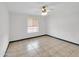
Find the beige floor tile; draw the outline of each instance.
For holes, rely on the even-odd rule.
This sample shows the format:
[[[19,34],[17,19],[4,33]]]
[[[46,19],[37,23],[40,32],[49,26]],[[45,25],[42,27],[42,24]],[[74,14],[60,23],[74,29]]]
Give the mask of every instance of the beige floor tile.
[[[33,38],[24,40],[11,43],[10,44],[8,49],[5,55],[5,57],[77,57],[75,56],[79,57],[79,46],[73,44],[60,40],[47,36],[40,36],[42,37]]]

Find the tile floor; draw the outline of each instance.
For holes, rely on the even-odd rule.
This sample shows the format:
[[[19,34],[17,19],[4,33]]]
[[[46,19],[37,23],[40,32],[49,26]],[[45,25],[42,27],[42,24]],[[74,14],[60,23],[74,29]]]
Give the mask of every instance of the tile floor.
[[[48,36],[43,36],[39,37],[30,39],[23,40],[21,41],[10,43],[9,47],[5,55],[5,57],[79,57],[79,46],[69,43],[65,42],[61,40],[56,39]]]

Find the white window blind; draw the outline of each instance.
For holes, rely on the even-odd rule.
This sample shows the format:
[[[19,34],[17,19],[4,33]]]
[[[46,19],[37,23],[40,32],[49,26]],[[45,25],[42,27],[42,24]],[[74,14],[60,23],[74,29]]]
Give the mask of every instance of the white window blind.
[[[27,23],[27,32],[30,33],[39,32],[39,23],[38,18],[34,17],[29,17]]]

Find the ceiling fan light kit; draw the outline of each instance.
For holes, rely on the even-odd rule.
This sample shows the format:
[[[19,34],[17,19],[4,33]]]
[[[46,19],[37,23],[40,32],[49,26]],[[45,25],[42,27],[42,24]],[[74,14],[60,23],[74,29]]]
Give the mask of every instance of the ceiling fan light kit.
[[[47,7],[46,6],[42,6],[42,14],[40,14],[44,16],[47,15]]]

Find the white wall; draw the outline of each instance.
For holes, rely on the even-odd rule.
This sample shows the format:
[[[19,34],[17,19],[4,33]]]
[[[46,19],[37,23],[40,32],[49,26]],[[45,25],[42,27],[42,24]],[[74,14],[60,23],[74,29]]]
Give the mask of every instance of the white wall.
[[[39,32],[35,33],[29,33],[31,34],[27,33],[27,17],[30,15],[21,13],[16,13],[10,12],[10,41],[19,40],[25,38],[34,37],[32,36],[37,36],[45,34],[46,30],[45,32],[45,22],[43,17],[41,16],[34,16],[33,14],[34,17],[38,17],[40,26],[40,28]],[[32,15],[31,14],[31,16],[32,16]]]
[[[4,56],[6,50],[9,42],[9,24],[8,11],[4,3],[0,3],[0,56]]]
[[[76,43],[78,43],[79,45],[79,3],[63,3],[55,7],[53,11],[55,12],[51,14],[53,15],[47,17],[49,18],[47,19],[48,23],[48,32],[47,33],[52,36],[53,36],[66,40]]]

